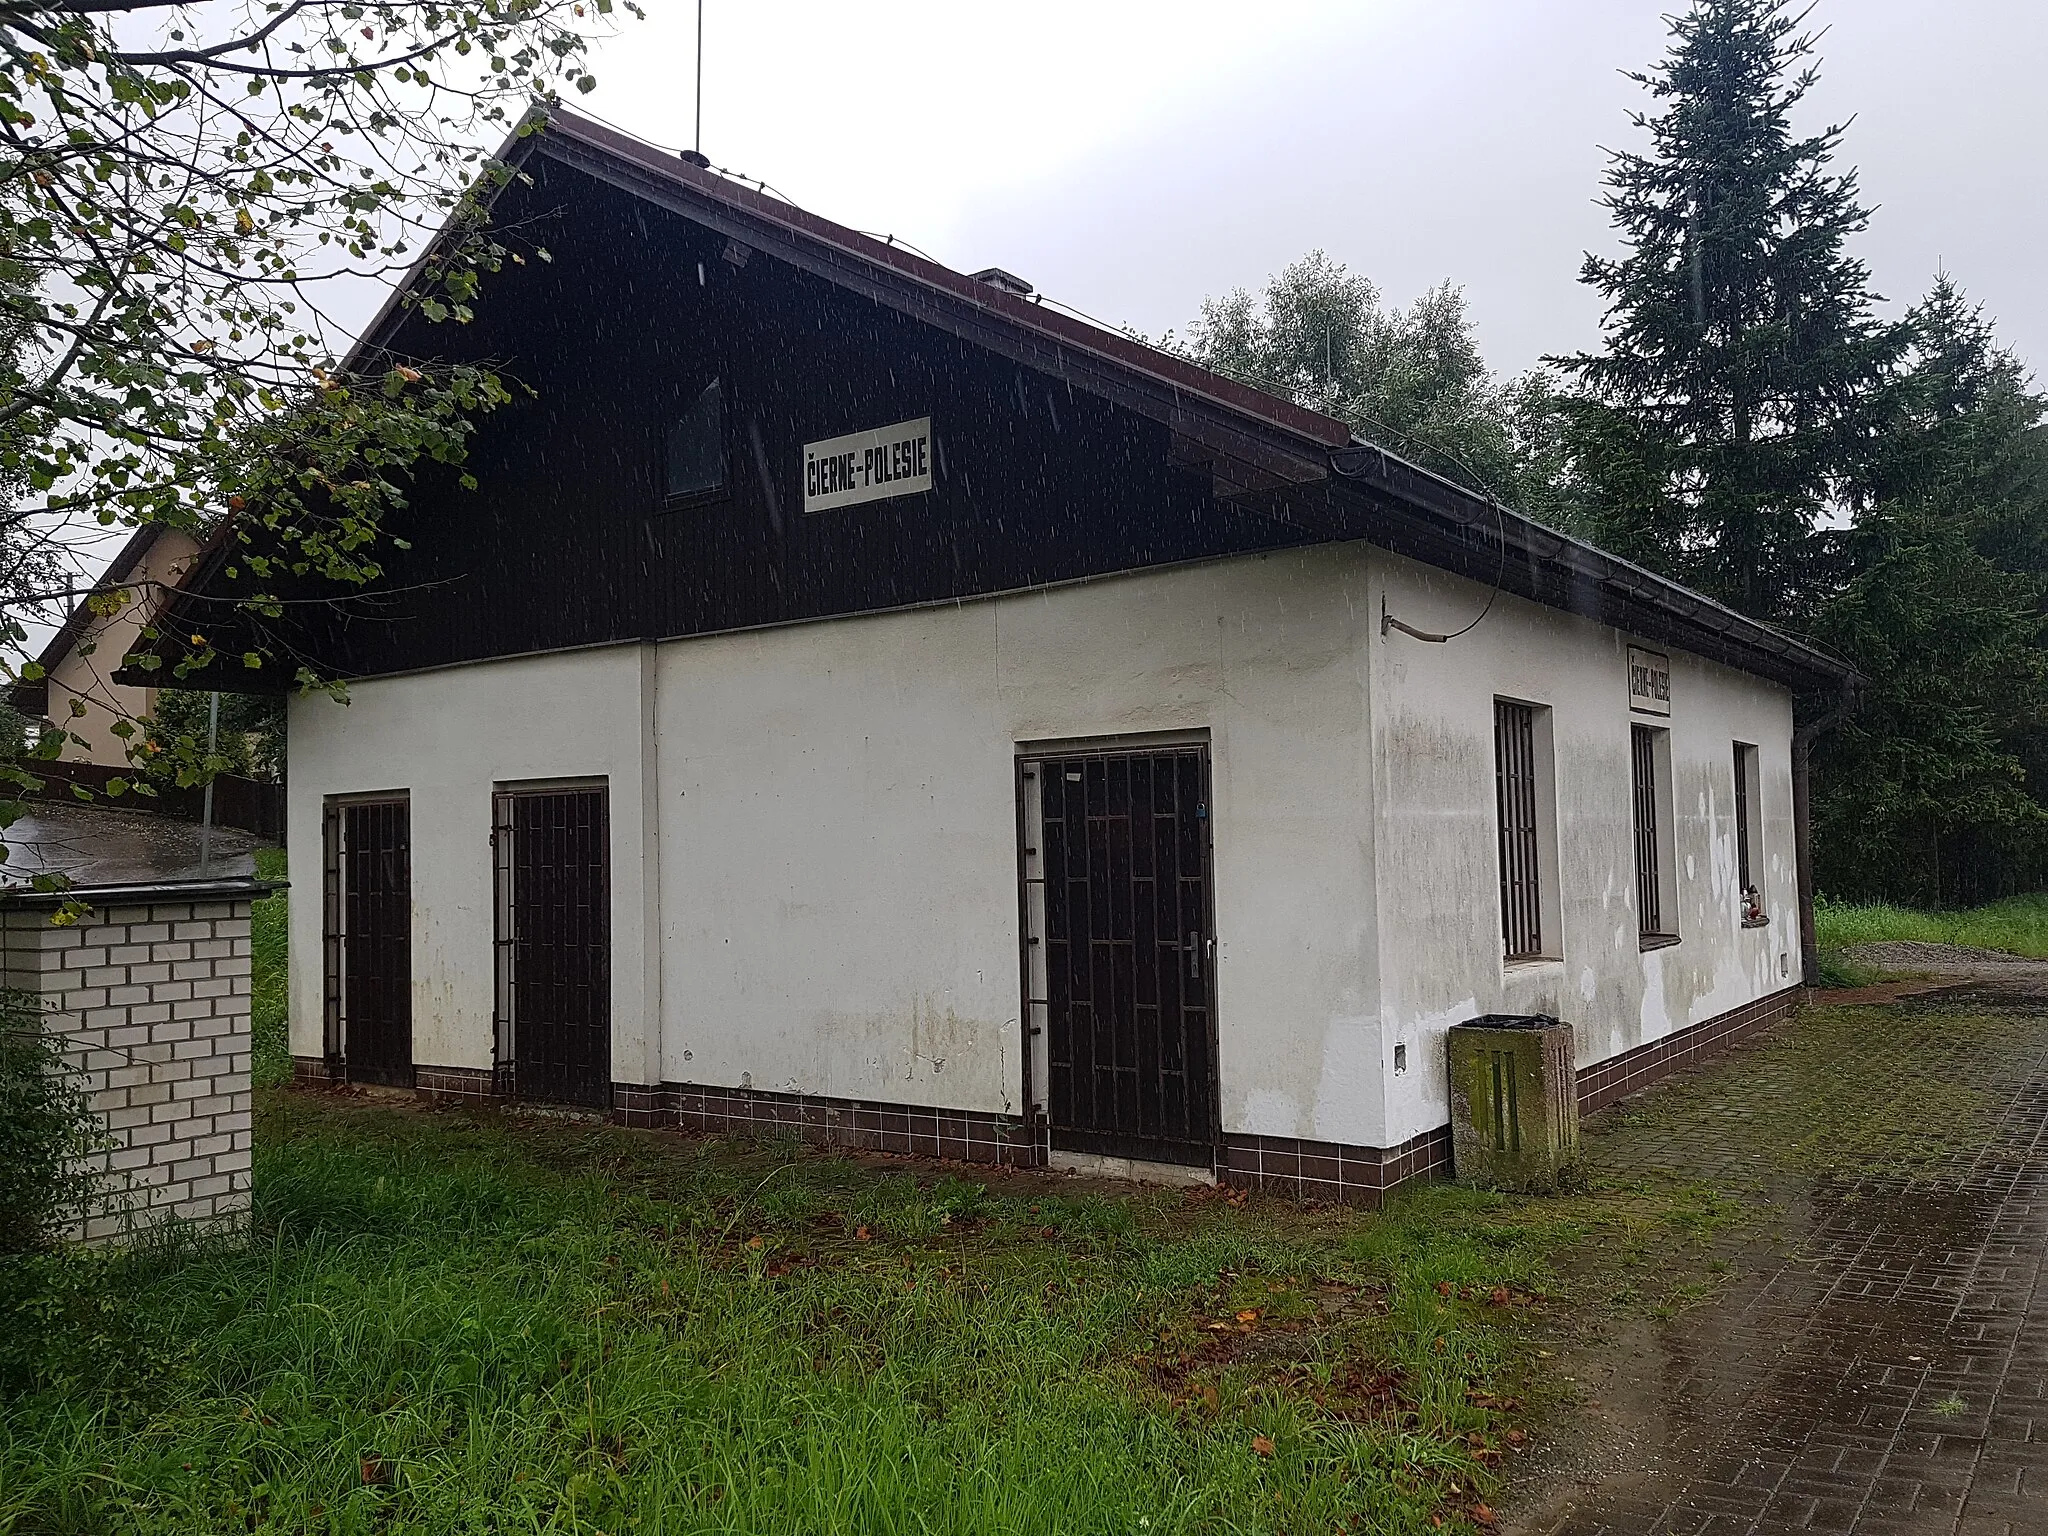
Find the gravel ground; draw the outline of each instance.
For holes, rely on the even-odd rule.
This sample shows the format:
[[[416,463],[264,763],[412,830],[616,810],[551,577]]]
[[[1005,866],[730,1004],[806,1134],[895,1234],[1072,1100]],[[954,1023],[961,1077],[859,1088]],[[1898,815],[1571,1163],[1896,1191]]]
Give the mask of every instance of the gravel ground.
[[[1972,974],[1990,967],[2041,966],[2048,963],[2006,952],[1964,946],[1901,940],[1894,940],[1846,947],[1842,952],[1852,963],[1885,971],[1917,971],[1941,974]]]

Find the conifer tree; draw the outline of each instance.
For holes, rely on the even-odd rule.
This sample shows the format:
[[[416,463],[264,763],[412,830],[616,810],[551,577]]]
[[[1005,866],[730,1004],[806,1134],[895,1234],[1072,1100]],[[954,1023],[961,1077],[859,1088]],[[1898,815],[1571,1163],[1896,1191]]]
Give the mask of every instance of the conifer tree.
[[[1572,386],[1565,401],[1571,446],[1597,534],[1613,547],[1763,619],[1798,620],[1838,578],[1820,524],[1866,476],[1891,400],[1888,385],[1910,329],[1875,317],[1866,268],[1846,247],[1867,221],[1853,172],[1832,169],[1843,127],[1799,135],[1792,119],[1815,80],[1815,38],[1785,0],[1699,0],[1673,23],[1673,44],[1655,70],[1633,74],[1660,105],[1633,118],[1650,136],[1649,151],[1613,154],[1604,199],[1627,250],[1616,259],[1587,255],[1581,277],[1607,301],[1604,351],[1556,360]]]
[[[2048,585],[2048,405],[1983,313],[1945,273],[1911,316],[1915,337],[1896,389],[1896,411],[1841,549],[1850,573],[1815,621],[1815,633],[1853,660],[1864,677],[1859,706],[1822,745],[1816,759],[1816,843],[1823,886],[1834,894],[1937,904],[1978,901],[2037,886],[2048,864],[2048,631],[2042,616]]]
[[[1966,520],[1968,536],[1982,553],[2006,568],[2048,577],[2048,407],[2019,358],[1997,340],[1994,323],[1947,273],[1940,273],[1927,297],[1910,312],[1914,339],[1897,395],[1897,411],[1862,502],[1865,506],[1921,507]]]

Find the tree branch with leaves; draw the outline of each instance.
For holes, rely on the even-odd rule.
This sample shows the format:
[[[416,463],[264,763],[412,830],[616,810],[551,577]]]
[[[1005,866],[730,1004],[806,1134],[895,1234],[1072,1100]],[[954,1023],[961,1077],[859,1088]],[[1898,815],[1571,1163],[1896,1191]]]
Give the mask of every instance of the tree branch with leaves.
[[[359,586],[382,574],[377,552],[415,464],[461,462],[477,418],[509,399],[514,385],[491,367],[353,352],[351,334],[382,289],[429,322],[465,323],[483,280],[506,263],[547,258],[489,222],[491,196],[515,173],[495,156],[508,137],[532,130],[558,92],[591,90],[590,44],[612,18],[614,0],[204,0],[72,0],[47,4],[0,3],[0,346],[0,480],[13,488],[5,552],[24,577],[0,595],[5,638],[18,650],[28,620],[51,612],[35,591],[82,584],[33,552],[62,544],[51,530],[160,524],[261,542],[241,559],[256,588],[288,572]],[[190,686],[217,660],[201,645],[176,668]],[[300,687],[318,683],[284,658],[249,654],[239,664],[286,668]],[[61,727],[33,753],[54,758],[66,747]],[[33,782],[19,761],[0,766],[17,789]]]

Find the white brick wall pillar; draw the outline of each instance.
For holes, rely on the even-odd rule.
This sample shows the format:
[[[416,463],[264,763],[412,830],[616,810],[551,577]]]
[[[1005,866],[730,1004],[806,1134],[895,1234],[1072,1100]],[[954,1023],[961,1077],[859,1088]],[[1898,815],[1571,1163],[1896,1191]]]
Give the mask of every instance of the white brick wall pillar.
[[[83,1223],[88,1241],[114,1240],[173,1219],[213,1228],[245,1223],[251,1202],[251,907],[266,887],[250,880],[65,893],[91,902],[95,909],[70,926],[51,923],[61,897],[12,893],[0,898],[0,982],[43,999],[46,1028],[62,1036],[112,1140],[101,1202]]]

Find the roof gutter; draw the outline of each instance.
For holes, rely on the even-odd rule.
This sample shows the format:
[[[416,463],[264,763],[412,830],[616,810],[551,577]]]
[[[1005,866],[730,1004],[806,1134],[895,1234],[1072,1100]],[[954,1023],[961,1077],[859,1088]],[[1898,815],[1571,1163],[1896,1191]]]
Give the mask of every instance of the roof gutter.
[[[1335,476],[1381,499],[1416,509],[1463,543],[1485,542],[1461,563],[1433,561],[1476,580],[1491,577],[1486,561],[1496,562],[1505,586],[1522,596],[1739,665],[1745,655],[1760,664],[1748,667],[1828,695],[1845,693],[1860,680],[1854,669],[1841,660],[1637,565],[1540,523],[1379,446],[1357,440],[1329,454]]]

